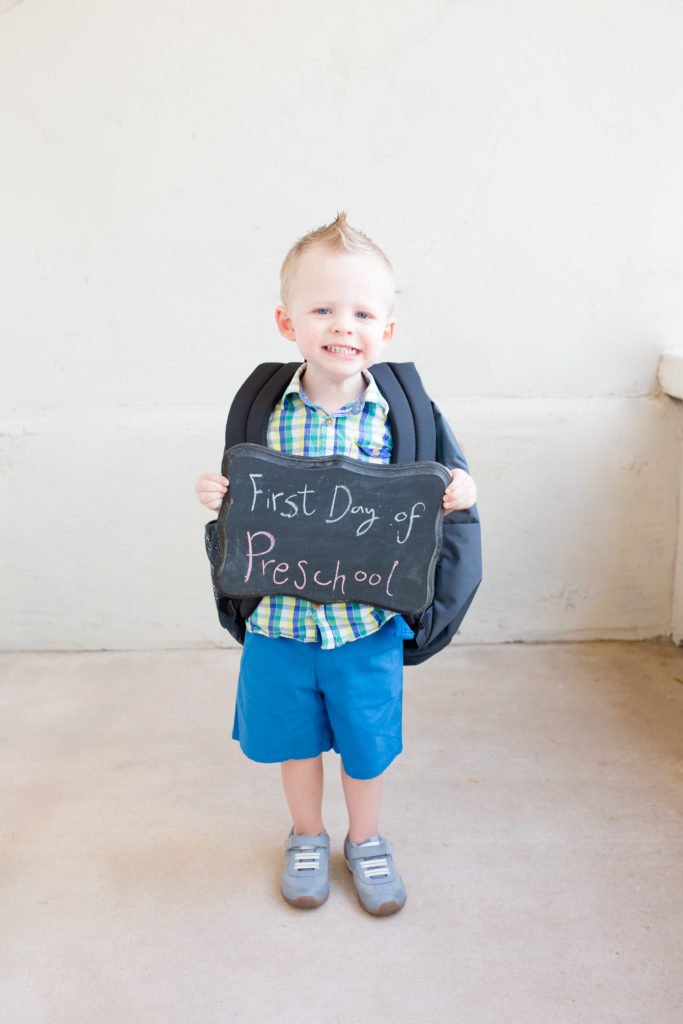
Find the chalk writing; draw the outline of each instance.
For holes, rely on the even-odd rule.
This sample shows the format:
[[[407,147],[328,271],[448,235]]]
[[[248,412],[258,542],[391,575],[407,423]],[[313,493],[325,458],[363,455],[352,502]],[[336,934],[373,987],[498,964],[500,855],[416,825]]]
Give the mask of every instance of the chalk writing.
[[[434,568],[440,547],[443,493],[451,478],[447,470],[438,464],[382,465],[364,463],[342,456],[308,458],[283,455],[257,445],[240,444],[226,452],[222,470],[231,483],[218,519],[220,554],[214,581],[220,592],[236,597],[280,593],[297,595],[321,603],[337,601],[358,601],[402,611],[419,613],[431,600]]]

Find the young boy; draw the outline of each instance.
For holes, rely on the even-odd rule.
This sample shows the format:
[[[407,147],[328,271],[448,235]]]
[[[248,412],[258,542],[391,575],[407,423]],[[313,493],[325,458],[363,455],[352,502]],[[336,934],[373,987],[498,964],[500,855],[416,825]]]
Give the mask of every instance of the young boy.
[[[322,752],[332,748],[341,755],[341,780],[350,821],[343,851],[363,909],[374,915],[388,915],[402,909],[407,893],[393,861],[390,844],[378,833],[383,772],[401,750],[403,639],[413,635],[404,619],[392,611],[355,603],[319,605],[297,598],[279,595],[263,597],[248,621],[240,669],[233,735],[249,758],[263,762],[280,762],[284,790],[292,819],[281,882],[282,895],[293,906],[307,908],[320,906],[328,897],[329,838],[322,820],[323,775]],[[295,455],[317,456],[343,454],[374,463],[389,463],[392,447],[387,404],[367,368],[380,361],[395,331],[393,268],[384,253],[365,235],[349,226],[342,212],[333,223],[303,236],[290,250],[281,268],[281,300],[274,314],[281,335],[295,344],[304,360],[269,419],[267,446]],[[471,508],[477,498],[473,480],[463,469],[453,469],[443,500],[444,511]],[[199,499],[208,509],[219,510],[229,482],[221,474],[205,473],[194,486]]]

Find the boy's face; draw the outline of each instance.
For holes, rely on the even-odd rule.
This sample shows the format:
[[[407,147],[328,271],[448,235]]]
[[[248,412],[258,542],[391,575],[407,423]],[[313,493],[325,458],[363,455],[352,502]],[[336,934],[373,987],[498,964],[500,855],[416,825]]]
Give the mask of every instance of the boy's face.
[[[315,246],[303,253],[298,263],[287,305],[276,308],[276,321],[283,336],[295,342],[309,369],[321,379],[337,383],[353,377],[379,360],[384,348],[393,335],[395,323],[390,314],[393,296],[393,283],[388,269],[377,259]]]

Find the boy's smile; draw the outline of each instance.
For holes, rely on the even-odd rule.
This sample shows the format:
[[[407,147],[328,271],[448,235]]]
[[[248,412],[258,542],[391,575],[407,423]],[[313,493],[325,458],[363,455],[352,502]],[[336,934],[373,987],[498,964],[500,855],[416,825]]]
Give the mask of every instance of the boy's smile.
[[[395,322],[392,318],[393,283],[388,269],[378,260],[371,257],[314,246],[300,257],[287,305],[276,308],[276,320],[281,333],[289,340],[294,341],[306,362],[306,390],[310,397],[312,386],[319,392],[340,389],[349,400],[359,396],[365,386],[360,372],[379,360],[384,348],[393,335]]]

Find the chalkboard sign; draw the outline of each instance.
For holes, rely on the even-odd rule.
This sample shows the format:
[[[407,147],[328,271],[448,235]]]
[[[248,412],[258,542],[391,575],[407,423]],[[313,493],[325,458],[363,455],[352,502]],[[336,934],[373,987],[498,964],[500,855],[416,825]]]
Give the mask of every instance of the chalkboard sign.
[[[366,463],[341,455],[314,458],[281,454],[256,444],[238,444],[226,451],[221,471],[231,482],[218,517],[219,557],[214,570],[214,584],[220,593],[234,598],[281,594],[299,596],[317,603],[359,602],[417,615],[432,602],[434,573],[441,542],[443,493],[451,478],[448,470],[434,462],[382,465]]]

